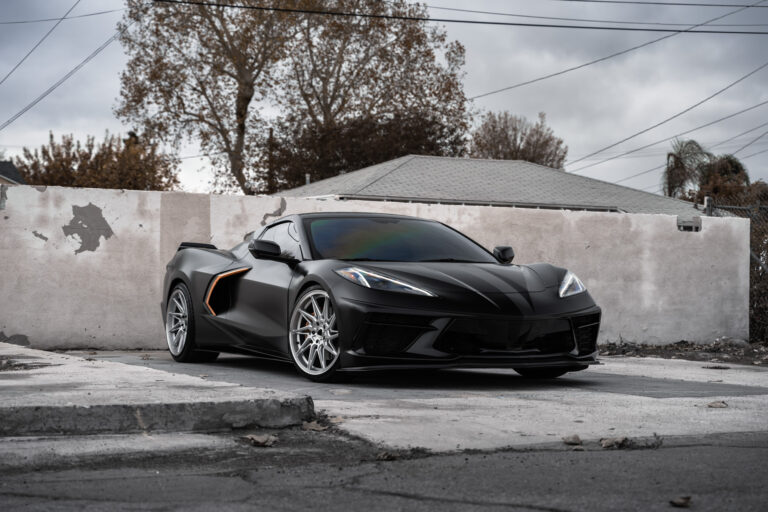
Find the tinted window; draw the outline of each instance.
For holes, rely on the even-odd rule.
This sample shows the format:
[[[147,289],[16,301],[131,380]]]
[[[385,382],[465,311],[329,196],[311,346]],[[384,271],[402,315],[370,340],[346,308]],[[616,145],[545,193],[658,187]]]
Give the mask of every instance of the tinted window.
[[[457,232],[439,223],[413,219],[404,219],[381,217],[370,217],[366,218],[308,218],[304,220],[307,233],[310,234],[315,255],[319,259],[370,260],[381,261],[428,261],[451,260],[475,262],[497,262],[490,254],[474,242]]]
[[[285,222],[271,227],[264,232],[259,239],[273,241],[280,246],[282,255],[297,259],[302,259],[302,256],[297,229],[292,222]]]

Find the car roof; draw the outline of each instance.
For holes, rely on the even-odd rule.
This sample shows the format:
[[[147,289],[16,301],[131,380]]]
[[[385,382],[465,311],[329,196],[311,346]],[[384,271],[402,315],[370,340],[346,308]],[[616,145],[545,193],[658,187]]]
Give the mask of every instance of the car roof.
[[[436,221],[419,217],[396,214],[365,212],[309,212],[305,213],[293,214],[278,219],[268,224],[271,225],[290,220],[309,218],[367,218],[375,217],[396,218],[427,221],[430,222],[436,222]]]

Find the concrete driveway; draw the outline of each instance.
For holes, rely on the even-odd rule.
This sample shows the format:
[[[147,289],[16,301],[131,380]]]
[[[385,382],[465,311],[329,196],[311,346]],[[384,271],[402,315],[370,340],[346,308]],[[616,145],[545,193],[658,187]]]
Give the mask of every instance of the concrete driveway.
[[[358,374],[335,384],[313,383],[298,376],[290,366],[239,356],[222,355],[216,363],[191,365],[175,363],[166,352],[76,352],[72,354],[198,376],[208,379],[311,395],[318,411],[323,410],[348,432],[385,445],[443,451],[531,446],[560,441],[562,437],[576,434],[589,443],[608,437],[650,438],[655,434],[662,436],[695,436],[720,433],[763,432],[768,429],[768,369],[735,365],[709,367],[709,363],[645,358],[603,358],[605,364],[551,381],[532,381],[521,378],[512,370],[455,370]]]

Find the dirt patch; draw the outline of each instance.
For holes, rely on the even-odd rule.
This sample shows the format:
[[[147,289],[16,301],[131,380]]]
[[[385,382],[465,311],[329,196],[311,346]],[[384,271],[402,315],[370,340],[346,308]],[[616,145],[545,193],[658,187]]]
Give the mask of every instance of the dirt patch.
[[[701,345],[686,341],[681,341],[667,345],[648,345],[632,343],[610,343],[600,346],[600,354],[607,356],[646,357],[656,357],[668,359],[680,359],[721,364],[713,366],[723,366],[723,363],[742,364],[761,366],[768,366],[768,343],[748,343],[735,340],[718,340],[708,345]]]

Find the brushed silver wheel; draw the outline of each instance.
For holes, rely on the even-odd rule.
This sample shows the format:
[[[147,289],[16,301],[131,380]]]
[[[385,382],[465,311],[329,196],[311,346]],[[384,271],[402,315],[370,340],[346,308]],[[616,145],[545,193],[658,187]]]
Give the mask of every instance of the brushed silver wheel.
[[[179,356],[184,349],[187,339],[189,325],[188,320],[189,311],[185,297],[182,289],[178,288],[173,291],[168,303],[166,317],[166,337],[169,350],[173,356]]]
[[[336,317],[329,294],[323,289],[313,289],[303,295],[295,305],[290,322],[289,344],[293,359],[297,367],[304,373],[311,376],[321,376],[334,370],[340,354],[338,338],[339,334],[336,325]]]

